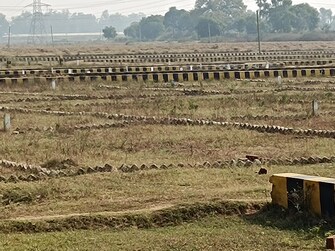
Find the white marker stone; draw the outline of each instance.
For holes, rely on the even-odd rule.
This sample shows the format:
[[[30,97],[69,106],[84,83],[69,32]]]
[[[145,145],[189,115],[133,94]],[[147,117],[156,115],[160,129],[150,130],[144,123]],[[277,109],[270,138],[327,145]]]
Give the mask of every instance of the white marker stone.
[[[313,116],[316,116],[318,113],[319,108],[319,104],[318,101],[314,100],[313,99],[312,106],[312,112]]]
[[[282,85],[282,78],[283,77],[279,76],[277,77],[277,81],[276,81],[278,85]]]
[[[11,126],[11,121],[10,114],[5,114],[4,117],[4,122],[3,120],[4,124],[4,131],[9,131]]]
[[[56,88],[56,80],[53,79],[51,82],[51,87],[54,91]]]
[[[68,69],[68,74],[73,74],[73,70],[72,69]]]

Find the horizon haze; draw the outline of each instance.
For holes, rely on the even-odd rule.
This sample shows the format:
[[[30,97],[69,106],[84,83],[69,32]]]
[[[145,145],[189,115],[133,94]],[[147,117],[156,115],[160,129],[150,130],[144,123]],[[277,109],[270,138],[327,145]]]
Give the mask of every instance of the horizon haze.
[[[59,11],[64,10],[68,10],[72,13],[81,12],[94,15],[99,18],[104,10],[108,10],[110,14],[115,13],[119,13],[124,15],[128,15],[132,13],[143,13],[147,15],[164,14],[169,10],[169,8],[174,6],[179,9],[192,10],[195,4],[195,0],[159,0],[161,1],[153,0],[142,0],[140,4],[139,1],[133,0],[106,1],[106,0],[95,1],[89,0],[73,0],[70,2],[66,0],[43,0],[42,2],[50,5],[49,9]],[[0,13],[5,14],[7,19],[9,20],[14,16],[20,15],[24,11],[31,11],[31,7],[25,7],[32,3],[32,0],[15,0],[9,5],[7,0],[0,0]],[[335,13],[335,3],[332,3],[328,0],[322,0],[318,1],[312,0],[293,0],[293,4],[307,3],[318,9],[322,8],[331,9]],[[254,0],[244,0],[245,5],[247,5],[249,9],[255,11],[257,7]]]

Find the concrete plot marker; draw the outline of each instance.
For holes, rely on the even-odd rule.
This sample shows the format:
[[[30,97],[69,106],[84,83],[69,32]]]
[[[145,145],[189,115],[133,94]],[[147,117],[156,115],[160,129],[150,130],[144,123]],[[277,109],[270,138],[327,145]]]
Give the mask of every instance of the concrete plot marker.
[[[52,80],[51,81],[51,87],[54,91],[56,88],[56,80],[54,79]]]
[[[9,131],[11,127],[11,119],[10,114],[5,114],[3,120],[4,127],[4,131]]]
[[[314,116],[318,115],[319,107],[319,102],[317,100],[313,100],[312,103],[312,115]]]

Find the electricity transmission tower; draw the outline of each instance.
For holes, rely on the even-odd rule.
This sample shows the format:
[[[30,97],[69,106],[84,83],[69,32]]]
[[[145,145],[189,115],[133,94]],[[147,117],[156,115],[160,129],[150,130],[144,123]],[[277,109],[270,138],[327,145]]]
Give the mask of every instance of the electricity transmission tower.
[[[46,8],[50,6],[50,5],[41,2],[41,0],[33,0],[33,3],[25,7],[32,7],[33,11],[32,15],[32,19],[30,27],[30,33],[28,39],[28,44],[42,44],[44,39],[43,40],[43,35],[47,34],[45,27],[43,17],[43,8]]]

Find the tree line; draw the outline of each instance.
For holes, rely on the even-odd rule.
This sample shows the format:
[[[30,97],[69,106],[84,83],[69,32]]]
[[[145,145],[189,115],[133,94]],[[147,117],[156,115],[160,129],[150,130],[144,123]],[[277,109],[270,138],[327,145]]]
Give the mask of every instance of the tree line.
[[[174,39],[191,38],[199,38],[230,35],[231,36],[237,36],[243,34],[257,34],[256,13],[247,9],[242,0],[197,0],[194,9],[190,11],[180,10],[172,6],[164,16],[156,15],[143,18],[138,22],[134,22],[123,31],[125,35],[136,40]],[[306,3],[294,5],[291,0],[256,0],[259,10],[261,31],[265,33],[286,33],[293,32],[298,33],[312,31],[316,30],[328,32],[335,29],[335,17],[330,9],[322,8],[318,10]]]
[[[118,13],[114,14],[109,14],[108,10],[105,10],[99,18],[91,14],[79,13],[71,13],[67,10],[61,11],[52,10],[43,14],[43,21],[46,33],[50,33],[51,25],[54,33],[99,33],[104,27],[112,25],[117,31],[121,32],[132,23],[140,20],[145,16],[143,13],[124,15]],[[14,17],[10,20],[6,19],[5,15],[0,13],[0,35],[3,35],[8,32],[9,24],[11,27],[11,32],[14,34],[29,34],[32,17],[32,13],[28,12],[24,12],[19,15]]]
[[[105,37],[112,40],[117,34],[117,32],[123,32],[128,39],[139,41],[168,40],[188,40],[205,38],[209,38],[217,36],[228,36],[233,37],[257,33],[256,20],[256,13],[248,9],[242,0],[196,0],[194,8],[189,11],[172,7],[163,15],[156,15],[146,16],[142,13],[125,16],[120,14],[110,14],[107,10],[103,12],[101,16],[97,17],[91,14],[77,13],[71,13],[67,10],[63,11],[58,11],[52,10],[47,13],[43,14],[47,34],[52,25],[53,33],[95,33],[103,31]],[[317,30],[327,32],[335,30],[335,17],[330,9],[322,8],[318,10],[306,3],[302,4],[293,5],[292,0],[255,0],[259,8],[260,22],[260,26],[263,33],[299,33]],[[0,14],[0,35],[7,33],[9,25],[13,34],[28,34],[30,31],[30,26],[32,15],[30,12],[23,12],[19,16],[13,17],[10,21],[6,19],[5,15]]]

